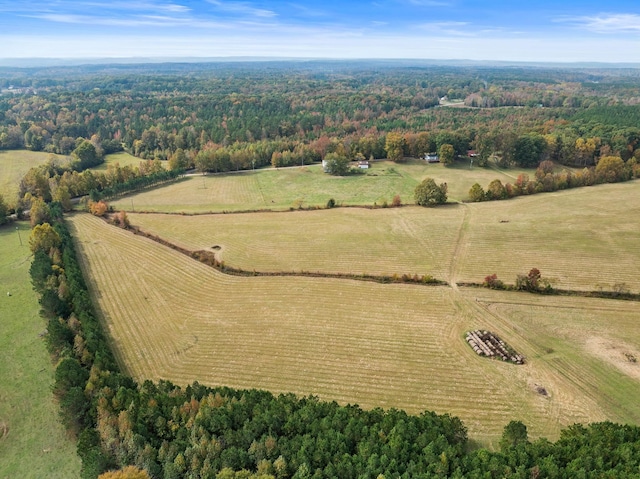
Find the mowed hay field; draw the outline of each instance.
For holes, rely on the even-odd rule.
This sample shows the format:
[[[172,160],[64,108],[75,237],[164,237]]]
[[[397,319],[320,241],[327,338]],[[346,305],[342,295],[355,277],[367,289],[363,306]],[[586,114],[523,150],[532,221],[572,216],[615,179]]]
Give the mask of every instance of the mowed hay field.
[[[46,163],[50,156],[54,157],[62,163],[68,162],[67,157],[43,152],[36,152],[24,150],[0,150],[0,194],[4,197],[6,202],[13,205],[17,199],[20,181],[27,172],[33,167]]]
[[[190,250],[210,249],[215,246],[217,257],[228,265],[251,271],[309,271],[316,272],[391,275],[395,274],[430,275],[442,279],[447,279],[456,244],[455,240],[462,225],[464,209],[453,205],[449,207],[428,209],[417,207],[391,208],[374,210],[359,208],[338,208],[327,210],[286,212],[282,213],[254,213],[230,215],[204,215],[190,216],[155,214],[128,214],[132,224]]]
[[[640,181],[598,186],[518,198],[506,201],[453,205],[436,208],[407,207],[383,209],[339,208],[328,210],[279,213],[250,213],[238,215],[191,215],[129,214],[132,224],[188,249],[195,250],[216,248],[216,255],[228,265],[251,271],[317,271],[334,273],[405,274],[429,274],[440,280],[481,283],[485,276],[496,273],[504,282],[514,284],[517,274],[525,274],[534,266],[558,288],[584,290],[611,290],[616,283],[623,283],[634,292],[640,292],[640,245],[636,218],[640,217]]]
[[[449,169],[439,164],[428,164],[419,160],[409,160],[405,163],[394,163],[387,161],[375,161],[371,169],[360,175],[337,177],[325,174],[320,165],[275,169],[269,169],[202,176],[198,175],[168,186],[131,195],[113,203],[114,208],[132,210],[143,211],[168,212],[206,212],[275,209],[281,210],[302,207],[324,207],[331,197],[340,205],[382,205],[385,201],[390,204],[397,193],[404,203],[413,203],[414,188],[426,177],[432,177],[438,183],[447,182],[450,201],[461,201],[467,198],[469,189],[476,181],[485,187],[494,179],[499,178],[503,183],[514,182],[519,173],[525,172],[532,176],[534,171],[516,169],[503,172],[488,168],[469,169],[465,162]]]
[[[0,227],[0,454],[0,478],[48,478],[63,479],[80,477],[80,462],[73,439],[68,436],[59,420],[59,410],[50,390],[53,384],[54,368],[41,335],[46,329],[46,321],[39,316],[39,303],[30,283],[29,272],[31,256],[27,241],[30,229],[28,224],[20,222]],[[16,225],[19,229],[23,244],[21,247]]]
[[[623,283],[635,293],[640,293],[640,227],[638,221],[640,217],[640,180],[625,183],[602,185],[518,198],[501,202],[491,202],[469,205],[469,220],[459,240],[456,280],[481,282],[486,275],[495,274],[505,282],[514,283],[517,274],[525,274],[534,266],[558,288],[585,290],[611,290],[614,283]]]
[[[577,422],[611,419],[640,422],[640,412],[634,399],[640,392],[640,382],[609,359],[585,346],[583,335],[558,335],[553,325],[557,322],[568,330],[581,323],[581,311],[591,312],[592,331],[603,333],[602,348],[619,338],[608,334],[613,324],[620,327],[620,338],[637,330],[632,320],[638,308],[636,303],[566,298],[555,306],[548,298],[522,294],[408,285],[386,285],[348,280],[289,277],[238,277],[225,275],[157,243],[116,228],[86,214],[75,214],[70,221],[84,268],[120,362],[138,379],[168,379],[183,385],[196,380],[206,384],[309,394],[368,407],[398,407],[414,413],[427,409],[458,415],[465,421],[474,440],[495,445],[505,424],[512,419],[523,419],[533,436],[557,437],[561,427]],[[478,358],[464,341],[464,332],[477,328],[489,328],[530,358],[524,367]],[[620,393],[610,396],[598,392],[615,376]],[[502,313],[498,299],[522,314]],[[544,321],[527,312],[539,307]],[[549,391],[546,397],[535,390],[540,383]],[[637,338],[623,346],[638,349]]]

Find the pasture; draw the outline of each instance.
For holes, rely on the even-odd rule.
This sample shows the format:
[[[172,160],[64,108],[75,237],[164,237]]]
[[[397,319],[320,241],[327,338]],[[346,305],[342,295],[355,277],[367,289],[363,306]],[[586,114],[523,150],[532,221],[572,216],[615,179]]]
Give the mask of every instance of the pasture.
[[[119,361],[137,379],[168,379],[182,385],[196,380],[206,384],[309,394],[366,407],[396,407],[415,413],[426,409],[458,415],[468,427],[472,438],[484,445],[496,445],[505,424],[512,419],[523,419],[533,437],[557,438],[561,428],[574,423],[607,419],[638,423],[640,418],[638,366],[625,361],[624,353],[640,356],[640,339],[637,334],[637,303],[595,299],[547,297],[472,289],[394,284],[390,285],[335,279],[288,277],[238,277],[225,275],[162,245],[111,226],[88,214],[76,214],[69,219],[86,276]],[[464,342],[464,332],[479,328],[491,329],[528,359],[522,367],[478,357]]]
[[[2,383],[0,390],[0,477],[43,478],[71,478],[80,476],[80,460],[76,454],[74,441],[68,437],[58,418],[58,407],[51,393],[53,381],[53,367],[40,334],[47,328],[45,322],[39,315],[39,304],[30,284],[29,271],[31,256],[28,245],[29,227],[27,223],[15,223],[0,227],[0,344],[0,376]],[[16,229],[16,224],[20,229],[22,247]]]
[[[430,275],[445,281],[481,283],[485,276],[496,273],[504,282],[514,284],[517,274],[525,274],[534,266],[558,288],[567,289],[610,291],[616,283],[623,283],[634,292],[640,292],[640,244],[637,240],[637,226],[633,219],[640,216],[640,181],[613,185],[604,185],[525,197],[499,202],[476,203],[435,208],[408,207],[383,209],[341,208],[327,210],[278,213],[250,213],[238,215],[197,215],[129,214],[132,224],[190,250],[215,249],[217,257],[229,265],[250,271],[317,271],[329,273],[407,274]]]
[[[106,172],[109,166],[117,164],[121,167],[129,166],[133,167],[137,167],[143,161],[145,161],[126,152],[123,151],[121,152],[105,155],[105,160],[102,164],[90,169],[94,171],[99,171]],[[166,166],[166,161],[162,163]]]
[[[376,274],[380,275],[405,274],[429,275],[447,280],[451,258],[454,254],[456,238],[464,217],[464,209],[453,205],[449,207],[426,209],[419,207],[391,208],[374,210],[359,208],[337,208],[326,210],[273,213],[252,213],[233,215],[203,215],[191,216],[156,214],[128,214],[132,224],[190,250],[210,249],[215,246],[217,258],[230,265],[251,271],[306,271],[332,273]]]
[[[31,168],[47,162],[51,157],[63,163],[67,161],[67,157],[43,152],[37,152],[25,150],[0,150],[0,194],[4,196],[6,202],[11,205],[14,205],[17,199],[20,182],[24,176]]]
[[[515,169],[504,172],[489,168],[469,168],[467,163],[458,162],[454,167],[447,168],[440,164],[430,164],[417,160],[409,160],[405,163],[395,163],[388,161],[376,161],[370,170],[363,174],[340,177],[325,174],[320,165],[250,171],[244,171],[210,175],[196,175],[161,189],[155,189],[128,196],[112,203],[115,208],[130,211],[133,200],[133,210],[163,212],[209,212],[265,209],[286,210],[290,208],[324,207],[332,197],[338,205],[381,205],[385,202],[390,204],[397,193],[404,203],[413,203],[414,188],[427,176],[432,177],[438,183],[447,182],[449,190],[449,201],[465,201],[472,185],[478,181],[484,188],[494,179],[499,178],[503,183],[514,182],[520,172],[527,172],[531,177],[534,171]]]

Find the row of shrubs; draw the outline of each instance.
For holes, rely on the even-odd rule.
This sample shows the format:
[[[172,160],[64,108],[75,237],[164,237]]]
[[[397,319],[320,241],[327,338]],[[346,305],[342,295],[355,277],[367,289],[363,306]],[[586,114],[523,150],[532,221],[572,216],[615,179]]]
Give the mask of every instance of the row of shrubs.
[[[497,274],[492,274],[485,277],[482,284],[472,283],[465,283],[466,286],[481,286],[490,289],[512,291],[525,291],[538,294],[553,294],[567,296],[573,296],[594,297],[610,299],[619,299],[636,301],[640,301],[640,294],[631,292],[628,286],[624,283],[616,283],[612,285],[610,290],[605,290],[603,286],[599,286],[597,290],[589,291],[567,290],[552,287],[551,283],[547,278],[543,278],[540,271],[536,268],[532,268],[527,275],[522,274],[517,275],[515,284],[511,285],[505,283],[498,278]]]

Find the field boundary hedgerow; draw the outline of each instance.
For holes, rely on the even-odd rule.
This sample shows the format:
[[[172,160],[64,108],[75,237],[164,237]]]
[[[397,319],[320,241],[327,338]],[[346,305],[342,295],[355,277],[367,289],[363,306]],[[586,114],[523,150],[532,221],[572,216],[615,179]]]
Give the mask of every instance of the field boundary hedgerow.
[[[410,206],[417,206],[413,203],[396,205],[358,204],[349,204],[335,203],[335,206],[328,206],[314,205],[295,207],[291,207],[279,209],[271,208],[258,208],[241,210],[203,211],[185,212],[187,211],[161,212],[150,210],[143,210],[131,211],[137,214],[143,214],[154,215],[161,214],[175,216],[196,216],[219,215],[230,215],[260,213],[289,213],[299,211],[303,212],[308,211],[317,211],[341,208],[374,210],[381,209],[399,208]],[[457,202],[449,202],[440,206],[443,206],[455,204]]]
[[[548,290],[528,291],[533,294],[551,296],[562,296],[577,297],[594,298],[633,301],[640,302],[640,293],[608,291],[594,291],[596,290],[587,291],[553,288]],[[474,282],[458,282],[457,284],[459,287],[487,289],[487,286],[482,283]],[[491,289],[499,289],[505,291],[523,292],[523,290],[517,289],[515,285],[510,285],[506,284],[501,288],[488,288]]]

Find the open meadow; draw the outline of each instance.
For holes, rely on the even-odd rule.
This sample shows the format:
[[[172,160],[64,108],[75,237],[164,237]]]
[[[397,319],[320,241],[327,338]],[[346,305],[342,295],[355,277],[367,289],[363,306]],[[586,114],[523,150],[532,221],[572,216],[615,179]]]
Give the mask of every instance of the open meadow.
[[[41,335],[46,328],[45,322],[38,314],[40,309],[36,295],[31,287],[29,272],[31,256],[27,241],[29,236],[29,225],[25,223],[16,223],[0,227],[0,330],[0,377],[2,381],[0,389],[0,478],[72,478],[80,476],[80,460],[76,453],[75,442],[67,435],[59,419],[58,407],[51,393],[53,381],[53,367]],[[20,230],[21,239],[16,230],[16,224]]]
[[[517,274],[525,274],[535,266],[557,288],[567,289],[611,291],[615,284],[623,284],[633,292],[640,292],[640,244],[637,240],[637,224],[632,220],[640,215],[640,182],[634,181],[621,184],[597,186],[518,198],[506,201],[452,205],[436,208],[409,207],[384,209],[340,208],[326,210],[277,213],[250,213],[238,215],[201,215],[129,214],[132,224],[189,250],[211,250],[228,265],[250,271],[318,271],[327,273],[408,274],[429,275],[445,281],[481,283],[485,276],[496,273],[504,282],[514,284]]]
[[[165,188],[145,191],[113,202],[114,208],[127,210],[165,212],[206,212],[269,209],[283,210],[301,207],[324,207],[332,197],[338,205],[381,205],[385,202],[391,205],[394,195],[399,195],[404,203],[415,203],[413,198],[415,187],[426,177],[432,177],[438,183],[446,182],[449,189],[449,201],[465,201],[472,185],[477,182],[485,188],[493,180],[497,178],[504,182],[514,182],[518,174],[525,172],[533,177],[533,170],[513,169],[501,171],[490,168],[469,168],[466,163],[459,162],[453,167],[447,168],[440,164],[429,164],[420,160],[409,160],[405,163],[395,163],[388,161],[375,161],[372,167],[363,174],[340,177],[325,174],[320,165],[250,171],[189,177],[183,181],[170,185]]]
[[[120,363],[137,379],[168,379],[182,385],[196,380],[205,384],[309,394],[368,407],[396,407],[415,413],[427,409],[459,416],[469,428],[472,439],[484,445],[496,445],[505,424],[512,419],[524,420],[532,436],[556,439],[561,428],[574,423],[605,420],[640,423],[640,382],[639,367],[624,354],[640,357],[636,303],[611,300],[540,296],[475,289],[376,283],[320,278],[280,277],[240,277],[226,275],[152,241],[117,228],[87,214],[76,214],[69,219],[77,244],[82,265]],[[478,328],[493,330],[528,359],[522,367],[478,357],[465,343],[464,332]]]
[[[17,199],[20,182],[29,169],[45,163],[52,157],[63,163],[68,162],[67,157],[43,152],[39,152],[24,150],[0,150],[0,194],[4,196],[6,202],[11,205],[14,205]]]
[[[126,152],[122,151],[121,152],[108,154],[104,158],[104,162],[99,165],[90,169],[93,171],[99,171],[106,172],[109,166],[117,164],[121,167],[129,166],[134,167],[139,166],[142,161],[145,161]],[[162,163],[166,166],[166,161]]]
[[[200,215],[192,216],[157,214],[128,214],[132,224],[190,250],[215,250],[218,258],[231,266],[247,270],[276,272],[304,271],[334,273],[391,275],[395,274],[430,275],[446,281],[455,248],[455,241],[464,218],[464,209],[455,205],[447,207],[427,209],[420,207],[388,208],[384,209],[343,208],[275,213],[253,213],[229,215]]]

